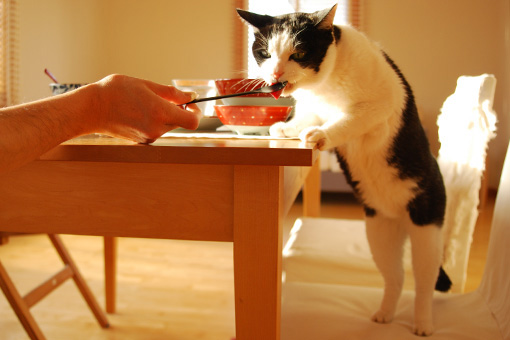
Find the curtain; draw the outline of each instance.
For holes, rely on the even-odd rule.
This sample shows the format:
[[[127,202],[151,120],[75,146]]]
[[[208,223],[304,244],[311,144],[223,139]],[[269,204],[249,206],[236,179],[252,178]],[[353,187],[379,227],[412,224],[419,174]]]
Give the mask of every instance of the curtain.
[[[3,107],[16,104],[18,103],[18,59],[17,28],[18,24],[16,15],[17,5],[17,0],[0,0],[0,107]]]

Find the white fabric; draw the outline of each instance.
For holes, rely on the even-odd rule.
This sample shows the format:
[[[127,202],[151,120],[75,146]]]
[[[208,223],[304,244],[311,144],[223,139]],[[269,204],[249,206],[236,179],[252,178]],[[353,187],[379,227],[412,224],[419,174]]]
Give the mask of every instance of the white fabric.
[[[391,324],[377,324],[370,321],[370,317],[378,308],[383,291],[377,288],[290,281],[285,279],[282,290],[282,340],[335,340],[339,339],[358,340],[395,340],[418,339],[412,333],[414,292],[405,290],[399,302],[396,316]],[[507,154],[495,206],[486,267],[480,287],[476,291],[465,294],[446,294],[436,293],[434,297],[434,320],[436,331],[429,339],[460,340],[510,340],[510,214],[506,211],[510,205],[510,147]],[[327,241],[330,235],[323,235],[322,239]],[[317,239],[313,242],[320,248],[322,243],[315,243]]]
[[[479,290],[482,295],[486,298],[487,304],[495,316],[500,326],[504,340],[510,340],[510,214],[508,210],[510,207],[510,145],[508,146],[506,157],[495,205],[488,251],[485,270]]]
[[[383,287],[383,279],[372,258],[365,232],[365,222],[361,220],[350,220],[319,218],[301,218],[296,220],[290,234],[289,240],[283,250],[283,269],[285,280],[290,281],[329,283]],[[414,289],[414,279],[412,270],[409,244],[405,246],[404,266],[406,274],[405,281],[405,289]]]
[[[382,289],[367,287],[290,282],[285,282],[283,288],[282,313],[282,340],[415,340],[420,338],[412,334],[414,307],[414,293],[410,291],[404,291],[399,303],[397,312],[392,323],[386,324],[379,324],[371,321],[370,317],[378,309],[382,293]],[[486,306],[483,298],[477,291],[467,294],[443,294],[437,293],[434,298],[434,319],[436,331],[433,335],[427,338],[431,340],[489,340],[508,339],[501,336],[497,323]]]
[[[440,147],[438,161],[444,180],[447,196],[445,220],[443,227],[445,246],[444,255],[445,259],[443,265],[453,283],[454,292],[463,292],[467,273],[467,266],[472,237],[478,215],[479,193],[483,172],[485,168],[486,150],[489,141],[495,137],[496,123],[496,115],[492,109],[496,80],[494,76],[485,74],[477,77],[462,76],[458,78],[456,90],[444,103],[438,120]]]

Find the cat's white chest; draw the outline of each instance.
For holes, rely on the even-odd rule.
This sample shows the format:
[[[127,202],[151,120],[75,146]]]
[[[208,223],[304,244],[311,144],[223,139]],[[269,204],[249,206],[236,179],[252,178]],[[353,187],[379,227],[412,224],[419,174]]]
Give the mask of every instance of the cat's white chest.
[[[324,86],[316,87],[312,90],[297,90],[294,95],[297,102],[296,107],[299,112],[304,115],[314,115],[318,117],[322,123],[340,119],[344,117],[344,113],[347,108],[348,99],[344,96],[342,91],[334,91],[331,87],[324,83]]]
[[[354,141],[348,144],[343,148],[338,148],[339,152],[347,161],[353,181],[358,182],[357,187],[365,202],[380,213],[388,217],[395,218],[401,216],[406,213],[406,207],[408,202],[414,197],[417,184],[413,179],[406,179],[404,180],[399,177],[398,169],[388,165],[388,146],[382,147],[379,151],[369,152],[375,145],[369,145],[369,136],[364,140],[360,140]]]

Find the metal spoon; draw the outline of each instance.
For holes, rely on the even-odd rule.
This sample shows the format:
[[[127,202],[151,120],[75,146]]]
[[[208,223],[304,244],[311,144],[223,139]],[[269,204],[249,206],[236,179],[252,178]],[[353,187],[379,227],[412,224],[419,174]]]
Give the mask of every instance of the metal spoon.
[[[182,104],[177,105],[179,106],[185,106],[190,104],[195,103],[206,101],[214,100],[233,97],[247,95],[251,94],[266,93],[271,93],[279,91],[283,89],[287,85],[287,81],[281,82],[268,86],[262,87],[258,89],[246,92],[235,93],[226,95],[211,97],[198,98],[192,101]]]

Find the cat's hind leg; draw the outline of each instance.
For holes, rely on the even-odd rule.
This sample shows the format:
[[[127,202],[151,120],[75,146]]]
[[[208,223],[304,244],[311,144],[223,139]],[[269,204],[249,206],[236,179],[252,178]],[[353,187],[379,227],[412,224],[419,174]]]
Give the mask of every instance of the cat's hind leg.
[[[368,240],[374,261],[382,275],[384,280],[384,293],[380,308],[372,317],[373,321],[381,323],[387,323],[392,321],[402,291],[404,279],[403,258],[403,246],[406,236],[405,228],[402,227],[397,219],[387,218],[376,213],[376,216],[366,218],[366,231]]]
[[[407,227],[411,243],[412,259],[413,269],[415,280],[415,310],[414,333],[421,336],[429,336],[434,332],[432,306],[434,290],[441,266],[442,256],[442,237],[441,228],[436,225],[416,226],[410,220]]]

